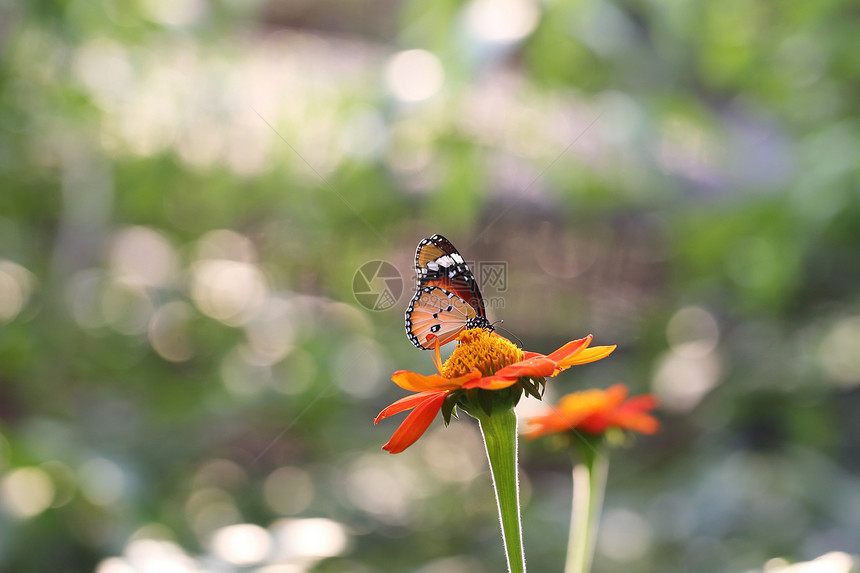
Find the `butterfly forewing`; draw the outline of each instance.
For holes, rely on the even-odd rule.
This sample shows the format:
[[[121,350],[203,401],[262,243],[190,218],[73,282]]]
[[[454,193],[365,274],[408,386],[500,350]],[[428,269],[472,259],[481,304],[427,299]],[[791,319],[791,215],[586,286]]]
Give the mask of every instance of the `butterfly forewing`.
[[[420,242],[416,251],[415,266],[418,287],[425,286],[436,286],[454,293],[472,306],[478,316],[486,318],[486,313],[482,297],[476,280],[468,265],[452,243],[443,236],[436,234],[431,237]]]
[[[416,250],[415,263],[417,273],[420,281],[422,269],[427,269],[429,263],[434,262],[446,255],[459,254],[453,244],[444,237],[435,233],[432,237],[423,239],[419,244]]]

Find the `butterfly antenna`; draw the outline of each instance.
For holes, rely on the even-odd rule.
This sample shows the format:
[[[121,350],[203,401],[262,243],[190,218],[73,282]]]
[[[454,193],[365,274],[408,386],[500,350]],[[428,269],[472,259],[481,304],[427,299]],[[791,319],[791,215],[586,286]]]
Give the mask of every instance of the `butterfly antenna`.
[[[522,340],[518,337],[511,331],[503,327],[499,326],[499,329],[504,331],[509,334],[518,342],[518,345],[522,350],[523,346]],[[495,329],[497,324],[502,324],[505,320],[499,320],[491,324]]]

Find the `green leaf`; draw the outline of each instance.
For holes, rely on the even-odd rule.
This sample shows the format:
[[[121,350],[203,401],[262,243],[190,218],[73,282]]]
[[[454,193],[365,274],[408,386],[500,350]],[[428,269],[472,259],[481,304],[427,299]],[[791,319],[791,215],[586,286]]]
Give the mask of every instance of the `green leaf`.
[[[542,398],[542,393],[534,384],[529,378],[520,378],[520,384],[521,388],[530,396],[535,398],[539,400]]]
[[[456,392],[451,392],[446,397],[442,405],[441,410],[444,422],[446,426],[450,424],[452,416],[456,417],[456,405],[459,398]]]

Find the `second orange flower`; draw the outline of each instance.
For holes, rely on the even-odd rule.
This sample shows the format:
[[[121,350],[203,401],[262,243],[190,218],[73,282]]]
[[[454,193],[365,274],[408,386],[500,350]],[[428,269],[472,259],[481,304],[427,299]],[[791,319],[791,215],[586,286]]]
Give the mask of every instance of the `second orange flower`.
[[[616,384],[604,390],[592,389],[572,393],[562,397],[557,406],[548,413],[534,418],[528,421],[529,429],[523,434],[528,438],[536,438],[544,435],[563,432],[578,431],[593,435],[602,434],[613,428],[634,431],[645,434],[653,434],[659,430],[659,422],[649,412],[657,407],[656,398],[649,394],[637,396],[627,399],[628,389],[624,384]]]

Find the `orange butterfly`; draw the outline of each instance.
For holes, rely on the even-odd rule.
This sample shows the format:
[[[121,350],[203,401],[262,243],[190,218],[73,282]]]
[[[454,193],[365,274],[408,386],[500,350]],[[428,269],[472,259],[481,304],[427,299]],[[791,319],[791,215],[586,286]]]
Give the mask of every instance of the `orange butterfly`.
[[[428,239],[423,239],[416,248],[415,267],[417,282],[416,293],[406,310],[405,321],[407,335],[412,343],[420,349],[433,349],[437,338],[440,345],[450,342],[463,330],[473,328],[494,329],[486,317],[483,299],[474,276],[463,258],[452,244],[443,236],[436,234]]]

